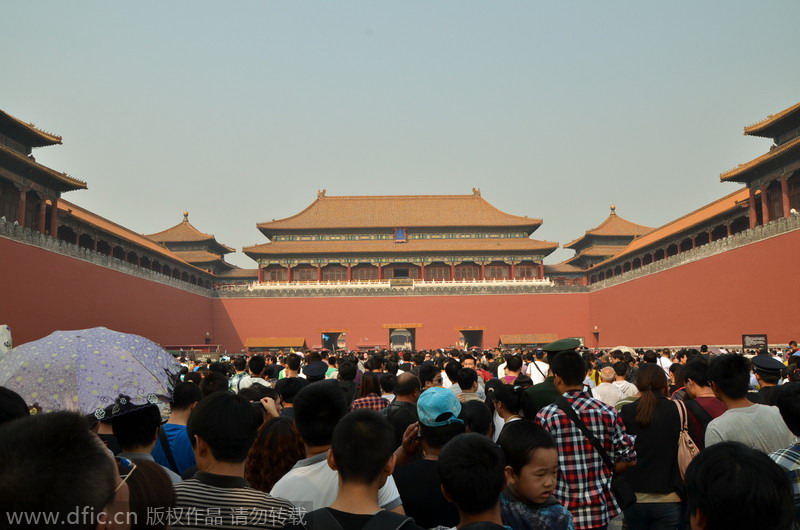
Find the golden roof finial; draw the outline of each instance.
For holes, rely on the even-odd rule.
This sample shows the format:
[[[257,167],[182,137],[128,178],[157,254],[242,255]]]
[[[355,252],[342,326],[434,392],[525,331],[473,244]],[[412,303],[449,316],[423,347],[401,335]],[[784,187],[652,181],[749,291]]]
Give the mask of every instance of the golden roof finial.
[[[480,188],[477,188],[473,187],[472,190],[473,195],[479,197],[481,196],[481,193]]]
[[[610,207],[610,214],[612,215],[616,215],[615,211],[616,207],[614,204],[611,204]]]
[[[189,215],[188,211],[184,211],[183,214],[183,220],[184,222],[188,222],[188,215]]]

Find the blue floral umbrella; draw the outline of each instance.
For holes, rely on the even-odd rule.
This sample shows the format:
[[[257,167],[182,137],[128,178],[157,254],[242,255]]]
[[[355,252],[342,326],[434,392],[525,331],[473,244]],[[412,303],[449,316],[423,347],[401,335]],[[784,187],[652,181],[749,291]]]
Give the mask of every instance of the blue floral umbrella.
[[[38,408],[45,412],[57,410],[73,410],[103,419],[151,404],[169,401],[180,372],[180,364],[167,352],[155,343],[141,336],[116,332],[103,327],[83,330],[59,331],[41,339],[18,346],[0,358],[0,384],[20,394],[30,406]]]

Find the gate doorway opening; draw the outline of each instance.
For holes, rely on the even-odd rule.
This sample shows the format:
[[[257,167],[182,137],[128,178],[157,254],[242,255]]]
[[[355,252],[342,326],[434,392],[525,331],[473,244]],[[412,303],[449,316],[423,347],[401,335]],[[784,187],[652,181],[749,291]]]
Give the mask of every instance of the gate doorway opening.
[[[338,349],[346,349],[346,332],[323,332],[321,335],[321,340],[322,348],[334,352]]]
[[[408,329],[404,328],[391,328],[389,331],[389,337],[390,349],[393,351],[398,351],[415,350],[415,328]]]
[[[483,346],[483,330],[460,330],[460,338],[464,348],[468,349],[471,348],[477,348],[481,349]]]

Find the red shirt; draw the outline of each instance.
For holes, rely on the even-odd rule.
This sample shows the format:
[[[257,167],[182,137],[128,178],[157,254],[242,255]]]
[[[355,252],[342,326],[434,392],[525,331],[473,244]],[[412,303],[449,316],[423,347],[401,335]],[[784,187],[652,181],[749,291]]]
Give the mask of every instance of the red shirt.
[[[708,424],[703,425],[687,405],[688,431],[690,436],[701,451],[704,447],[705,428]],[[727,409],[726,405],[716,397],[710,396],[708,397],[698,397],[693,400],[698,404],[714,419],[723,414]],[[685,398],[684,403],[688,402]]]

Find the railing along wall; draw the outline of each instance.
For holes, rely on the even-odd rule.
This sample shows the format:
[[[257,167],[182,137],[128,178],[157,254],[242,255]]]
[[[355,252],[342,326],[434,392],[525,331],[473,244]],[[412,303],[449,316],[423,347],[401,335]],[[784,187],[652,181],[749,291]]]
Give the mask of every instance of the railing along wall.
[[[15,222],[9,222],[0,218],[0,236],[5,238],[36,247],[65,256],[89,262],[99,266],[197,294],[209,297],[213,296],[213,291],[151,270],[75,244],[55,238],[26,227],[21,226]]]
[[[640,267],[590,284],[589,290],[594,291],[606,288],[700,260],[751,244],[800,229],[800,216],[794,215],[788,217],[776,219],[764,225],[760,225],[706,244]],[[623,260],[614,263],[621,264]]]

